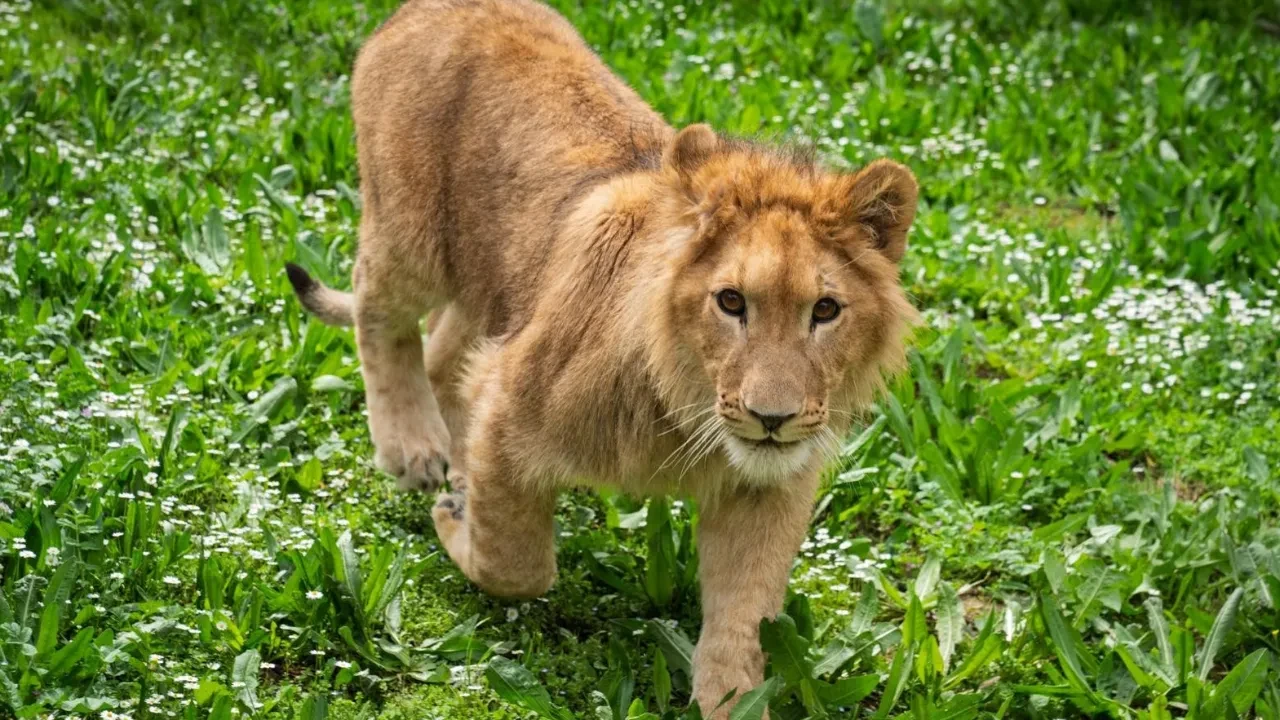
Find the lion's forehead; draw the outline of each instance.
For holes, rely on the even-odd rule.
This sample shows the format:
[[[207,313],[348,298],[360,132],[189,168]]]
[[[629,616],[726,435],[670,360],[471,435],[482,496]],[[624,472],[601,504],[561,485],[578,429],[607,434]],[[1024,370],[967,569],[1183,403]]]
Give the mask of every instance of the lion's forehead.
[[[780,303],[812,302],[823,292],[826,284],[832,281],[832,253],[822,245],[803,216],[795,212],[778,211],[763,214],[746,228],[731,254],[730,267],[747,295]]]

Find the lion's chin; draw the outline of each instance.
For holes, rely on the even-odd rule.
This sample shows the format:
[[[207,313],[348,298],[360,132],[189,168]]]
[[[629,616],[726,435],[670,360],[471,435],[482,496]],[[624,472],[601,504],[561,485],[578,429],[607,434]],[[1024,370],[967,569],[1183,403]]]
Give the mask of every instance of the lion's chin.
[[[773,484],[784,480],[806,469],[812,459],[815,448],[812,440],[806,439],[785,443],[752,441],[729,435],[722,443],[731,465],[753,484]]]

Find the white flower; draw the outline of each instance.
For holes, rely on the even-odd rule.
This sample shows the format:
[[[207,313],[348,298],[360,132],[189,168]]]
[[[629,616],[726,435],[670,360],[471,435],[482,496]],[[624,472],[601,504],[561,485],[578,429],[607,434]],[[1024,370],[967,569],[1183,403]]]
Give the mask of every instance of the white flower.
[[[175,576],[170,575],[163,578],[163,582],[169,585],[175,586],[180,584],[180,580]]]
[[[306,591],[306,598],[310,600],[317,600],[323,598],[323,593],[316,590]]]

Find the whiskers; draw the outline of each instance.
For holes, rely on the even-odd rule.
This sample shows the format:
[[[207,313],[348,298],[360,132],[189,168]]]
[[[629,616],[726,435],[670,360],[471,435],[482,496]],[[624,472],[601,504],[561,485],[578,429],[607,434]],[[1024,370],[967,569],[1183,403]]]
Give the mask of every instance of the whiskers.
[[[668,469],[678,465],[682,468],[676,482],[681,482],[686,474],[703,459],[717,448],[723,440],[727,431],[716,415],[706,416],[714,411],[715,407],[710,407],[687,419],[668,432],[676,430],[699,419],[704,418],[697,427],[662,463],[651,478]]]
[[[840,458],[843,451],[841,440],[829,426],[823,425],[819,432],[814,436],[814,443],[823,459],[823,465],[828,464]]]
[[[677,484],[681,483],[685,475],[703,459],[718,448],[723,441],[728,431],[721,422],[713,422],[711,430],[694,447],[688,454],[677,480]]]
[[[657,424],[669,418],[670,418],[683,411],[697,406],[703,403],[699,402],[694,402],[683,406],[675,408],[666,413],[655,420],[653,424]]]
[[[688,426],[693,424],[704,418],[715,411],[715,406],[711,405],[685,418],[674,420],[671,428],[659,433],[659,437],[681,430]],[[691,404],[672,410],[656,420],[655,425],[684,411],[697,406],[702,403],[691,403]]]

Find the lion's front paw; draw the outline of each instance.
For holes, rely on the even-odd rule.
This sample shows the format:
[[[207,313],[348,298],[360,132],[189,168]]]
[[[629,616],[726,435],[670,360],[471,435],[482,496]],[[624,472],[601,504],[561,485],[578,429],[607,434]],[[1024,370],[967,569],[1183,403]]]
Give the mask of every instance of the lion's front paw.
[[[764,656],[757,642],[745,642],[741,636],[723,637],[704,633],[695,649],[693,694],[705,718],[709,720],[727,720],[730,711],[736,706],[743,696],[761,682],[764,668]],[[731,692],[732,696],[728,701],[724,700]]]
[[[448,465],[448,458],[447,454],[434,448],[431,443],[425,442],[389,442],[378,445],[375,455],[375,464],[379,469],[396,478],[398,487],[407,491],[414,490],[429,492],[439,489],[445,482]]]
[[[726,668],[718,671],[710,669],[703,671],[695,667],[695,673],[699,675],[694,694],[704,718],[708,720],[727,720],[730,712],[744,694],[752,689],[754,684],[745,672],[735,672]],[[733,691],[733,697],[727,701],[723,699]],[[763,718],[768,718],[767,710]]]

